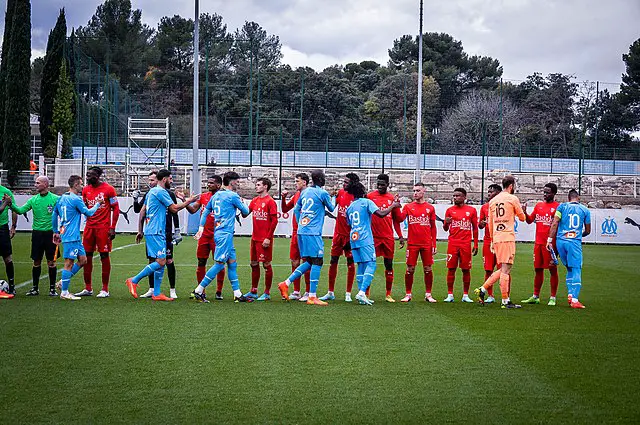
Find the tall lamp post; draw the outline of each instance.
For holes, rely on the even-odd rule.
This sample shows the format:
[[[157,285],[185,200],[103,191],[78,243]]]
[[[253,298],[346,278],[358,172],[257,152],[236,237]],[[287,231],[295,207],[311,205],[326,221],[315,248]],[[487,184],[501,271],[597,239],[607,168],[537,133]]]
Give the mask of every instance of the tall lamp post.
[[[423,41],[423,0],[420,1],[419,34],[418,42],[419,44],[418,71],[418,94],[417,109],[416,132],[416,167],[414,181],[417,182],[421,180],[420,176],[421,144],[422,113],[422,84],[423,80],[422,71]]]

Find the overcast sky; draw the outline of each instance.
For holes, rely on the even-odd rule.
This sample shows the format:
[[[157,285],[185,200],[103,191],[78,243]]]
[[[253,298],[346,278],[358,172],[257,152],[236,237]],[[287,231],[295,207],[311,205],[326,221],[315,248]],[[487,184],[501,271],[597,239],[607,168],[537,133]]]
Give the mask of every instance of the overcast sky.
[[[504,67],[504,78],[519,80],[536,71],[544,74],[558,72],[575,75],[578,81],[589,80],[618,83],[624,68],[621,56],[640,35],[640,0],[425,0],[424,32],[445,32],[462,41],[465,51],[471,54],[486,55],[498,59]],[[330,65],[372,60],[386,65],[393,40],[405,34],[418,34],[419,0],[200,0],[200,12],[219,13],[231,32],[248,20],[257,22],[270,34],[279,35],[285,62],[295,67],[305,65],[321,70]],[[58,9],[65,6],[68,27],[86,25],[101,0],[32,0],[32,47],[35,55],[42,55],[45,48],[47,35],[55,23]],[[170,15],[194,16],[193,2],[189,0],[132,0],[133,7],[141,9],[144,22],[155,28],[160,17]],[[6,0],[0,0],[3,11],[6,7]]]

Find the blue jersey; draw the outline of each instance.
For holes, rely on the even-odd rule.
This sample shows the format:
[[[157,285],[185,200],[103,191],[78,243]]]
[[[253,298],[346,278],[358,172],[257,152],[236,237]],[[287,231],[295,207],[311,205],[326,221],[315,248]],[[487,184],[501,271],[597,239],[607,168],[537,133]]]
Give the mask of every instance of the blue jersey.
[[[80,232],[81,216],[84,215],[88,217],[93,216],[101,204],[97,203],[90,210],[85,204],[80,196],[71,192],[67,192],[60,197],[54,208],[52,216],[52,224],[54,232],[60,233],[61,239],[63,243],[76,242],[81,240]]]
[[[325,208],[332,211],[334,208],[332,204],[331,198],[327,191],[320,187],[312,186],[302,191],[295,208],[295,215],[298,219],[298,235],[302,235],[321,236],[324,223],[325,213]]]
[[[582,242],[583,226],[591,223],[590,218],[590,211],[583,205],[577,202],[570,202],[568,203],[564,203],[558,206],[555,216],[560,218],[557,233],[557,239],[562,240]]]
[[[159,186],[154,186],[147,194],[145,198],[146,214],[146,226],[144,232],[145,235],[166,235],[166,219],[168,207],[174,203],[169,193],[166,189]]]
[[[249,209],[242,201],[240,197],[236,192],[229,190],[218,190],[211,198],[207,204],[204,211],[201,216],[200,226],[204,226],[209,215],[213,213],[215,224],[214,231],[216,235],[220,232],[234,234],[235,230],[235,221],[236,211],[238,210],[245,216],[249,214]]]
[[[374,202],[367,198],[360,198],[353,201],[347,209],[346,213],[347,217],[347,222],[351,229],[350,232],[350,243],[352,248],[359,248],[365,246],[374,245],[374,241],[371,228],[371,215],[373,214],[379,209]]]

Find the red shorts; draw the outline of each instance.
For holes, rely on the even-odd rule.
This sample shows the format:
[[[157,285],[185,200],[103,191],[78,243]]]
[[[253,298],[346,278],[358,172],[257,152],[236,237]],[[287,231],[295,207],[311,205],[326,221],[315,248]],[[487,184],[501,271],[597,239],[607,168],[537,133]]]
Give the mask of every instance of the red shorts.
[[[350,239],[349,235],[343,235],[337,234],[339,235],[334,235],[332,242],[331,251],[330,255],[333,257],[338,257],[342,255],[348,256],[351,252]]]
[[[300,253],[298,242],[297,233],[293,233],[292,236],[290,244],[290,260],[301,260]]]
[[[108,253],[112,251],[112,241],[109,237],[108,233],[108,229],[89,228],[85,228],[83,235],[83,246],[86,252],[91,252]]]
[[[392,237],[392,239],[374,239],[374,243],[376,252],[376,257],[382,257],[386,259],[393,259],[395,250],[395,241]]]
[[[409,266],[416,266],[419,255],[424,266],[430,266],[434,264],[432,247],[428,246],[422,246],[408,245],[406,249],[406,264]]]
[[[213,237],[201,237],[198,241],[197,250],[196,255],[197,253],[197,258],[202,259],[207,259],[215,250],[215,242]]]
[[[553,263],[552,259],[551,254],[544,244],[534,244],[533,256],[534,268],[537,269],[548,269],[552,267],[556,267]]]
[[[497,262],[495,254],[491,252],[490,247],[490,241],[486,239],[483,243],[483,247],[482,251],[483,259],[484,271],[492,271],[497,267]]]
[[[251,240],[250,249],[250,261],[265,262],[272,262],[273,243],[267,248],[263,248],[262,242]]]
[[[448,244],[447,253],[446,267],[449,269],[454,269],[459,267],[463,270],[470,270],[472,267],[472,250],[471,245],[459,246]]]

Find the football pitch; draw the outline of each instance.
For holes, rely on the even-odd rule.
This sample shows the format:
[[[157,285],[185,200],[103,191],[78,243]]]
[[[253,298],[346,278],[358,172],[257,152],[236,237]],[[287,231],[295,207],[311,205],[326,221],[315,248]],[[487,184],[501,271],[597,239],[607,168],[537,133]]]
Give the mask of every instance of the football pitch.
[[[336,289],[337,300],[327,307],[308,306],[298,302],[281,302],[276,285],[289,274],[288,239],[275,240],[273,302],[237,304],[232,301],[230,285],[226,281],[223,300],[200,305],[187,298],[195,283],[195,241],[188,237],[176,250],[178,301],[168,304],[130,297],[123,282],[134,274],[145,265],[144,245],[133,245],[133,235],[117,235],[109,299],[88,298],[74,303],[47,296],[48,280],[40,280],[40,297],[27,298],[23,295],[30,287],[29,234],[18,234],[13,242],[18,296],[13,300],[1,300],[0,375],[0,423],[448,423],[638,423],[640,416],[637,394],[640,390],[640,313],[637,301],[639,247],[586,246],[581,299],[588,309],[576,311],[567,307],[563,268],[557,307],[548,307],[548,275],[542,290],[542,304],[504,311],[495,305],[485,307],[460,303],[462,283],[458,272],[454,305],[441,302],[446,295],[444,254],[436,255],[434,291],[438,304],[425,304],[421,272],[416,274],[412,303],[384,303],[383,267],[380,261],[372,289],[373,308],[343,302],[346,269],[342,258]],[[511,299],[519,301],[532,295],[532,244],[518,244]],[[247,238],[236,238],[242,291],[250,288]],[[404,292],[404,250],[396,250],[394,298],[399,301]],[[475,257],[471,288],[482,282],[481,256]],[[94,289],[100,289],[100,264],[96,257],[94,269]],[[318,295],[327,291],[327,256]],[[71,291],[83,289],[81,273],[72,280]],[[166,275],[162,291],[169,294]],[[138,292],[146,289],[147,281],[142,281]]]

